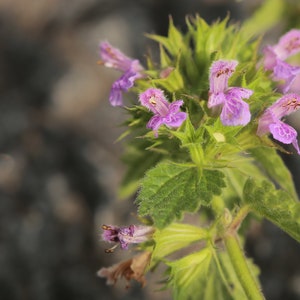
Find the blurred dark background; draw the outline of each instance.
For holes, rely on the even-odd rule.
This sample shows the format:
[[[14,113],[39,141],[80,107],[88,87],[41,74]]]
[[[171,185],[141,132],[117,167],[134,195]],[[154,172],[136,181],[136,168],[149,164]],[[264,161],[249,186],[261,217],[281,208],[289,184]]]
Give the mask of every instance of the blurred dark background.
[[[168,16],[172,14],[175,25],[184,30],[185,15],[198,13],[209,22],[226,16],[229,11],[233,20],[239,21],[249,16],[260,2],[209,0],[143,0],[137,1],[131,0],[0,0],[0,230],[0,300],[53,300],[134,299],[172,299],[167,292],[154,292],[159,286],[155,284],[158,279],[148,276],[149,282],[145,290],[134,284],[127,292],[122,285],[107,287],[104,279],[96,277],[96,270],[130,257],[132,253],[117,251],[112,256],[104,253],[105,245],[100,240],[101,224],[125,224],[136,221],[135,208],[131,201],[120,201],[116,195],[124,170],[120,160],[123,145],[114,142],[124,129],[118,126],[125,119],[123,110],[109,106],[108,97],[111,84],[120,74],[97,65],[99,41],[106,39],[131,57],[136,57],[143,61],[149,43],[143,33],[167,34]],[[262,269],[261,278],[267,299],[274,300],[291,300],[300,299],[300,274],[299,245],[284,233],[267,222],[252,225],[247,242],[247,252]],[[299,179],[299,159],[286,156],[287,162],[293,168],[294,177]]]

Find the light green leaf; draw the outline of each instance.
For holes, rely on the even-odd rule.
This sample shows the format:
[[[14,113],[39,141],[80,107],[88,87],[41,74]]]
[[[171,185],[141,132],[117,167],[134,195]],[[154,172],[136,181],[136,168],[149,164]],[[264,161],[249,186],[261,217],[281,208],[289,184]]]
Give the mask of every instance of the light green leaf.
[[[249,204],[253,211],[257,213],[257,214],[266,218],[286,232],[300,243],[300,202],[295,200],[286,192],[282,190],[276,190],[274,186],[268,181],[264,181],[258,182],[252,179],[248,179],[245,185],[244,190],[244,198],[245,202]]]
[[[161,230],[156,230],[154,235],[155,247],[152,255],[152,259],[154,260],[166,257],[168,255],[197,241],[201,240],[206,239],[208,234],[206,230],[202,228],[187,224],[173,223],[171,225]]]
[[[170,266],[170,277],[167,285],[173,289],[173,300],[239,300],[247,298],[232,265],[227,253],[223,251],[217,251],[209,247],[202,250],[175,261],[166,263]],[[257,267],[253,264],[251,260],[247,260],[248,265],[253,273],[257,278],[259,271]]]
[[[284,7],[284,2],[286,1],[280,0],[266,0],[262,2],[261,6],[252,16],[252,17],[245,21],[242,29],[245,35],[245,36],[249,36],[262,34],[273,27],[280,22],[283,17]]]
[[[287,168],[283,161],[279,155],[276,150],[268,147],[261,147],[255,148],[250,150],[251,153],[261,165],[264,169],[268,176],[277,184],[283,189],[291,195],[294,199],[298,199],[297,194],[290,171]]]
[[[208,277],[210,277],[209,269],[211,261],[212,256],[212,252],[209,248],[205,248],[199,252],[194,253],[176,261],[168,263],[171,268],[170,278],[169,285],[173,290],[173,296],[174,300],[197,300],[202,299],[200,296],[205,288],[205,284]]]
[[[183,212],[193,212],[197,210],[201,204],[208,205],[212,199],[213,195],[220,195],[221,189],[225,184],[223,179],[224,175],[220,171],[214,170],[205,170],[200,174],[199,169],[191,164],[177,164],[169,162],[161,162],[154,168],[148,171],[142,182],[142,187],[136,201],[139,207],[138,211],[141,216],[149,215],[153,219],[154,223],[158,228],[162,228],[168,225],[175,219],[181,219]]]

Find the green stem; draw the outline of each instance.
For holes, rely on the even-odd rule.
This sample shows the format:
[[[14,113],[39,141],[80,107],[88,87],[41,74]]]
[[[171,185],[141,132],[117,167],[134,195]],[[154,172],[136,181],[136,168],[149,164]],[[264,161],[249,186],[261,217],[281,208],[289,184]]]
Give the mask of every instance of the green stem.
[[[238,229],[242,222],[248,214],[250,211],[250,210],[249,206],[245,205],[238,211],[231,223],[229,227],[229,231],[232,232],[237,232]]]
[[[230,295],[232,295],[232,291],[229,285],[228,280],[227,280],[221,265],[218,257],[213,245],[211,245],[211,247],[214,259],[217,266],[217,268],[221,277],[221,279],[225,287]]]
[[[192,161],[198,166],[202,168],[204,159],[204,156],[202,146],[199,144],[190,144],[188,147],[189,149]]]
[[[228,232],[224,237],[225,245],[231,261],[233,267],[242,286],[249,300],[260,300],[265,299],[261,291],[257,282],[253,276],[250,270],[243,252],[239,244],[238,237],[237,239],[236,233],[232,232]]]

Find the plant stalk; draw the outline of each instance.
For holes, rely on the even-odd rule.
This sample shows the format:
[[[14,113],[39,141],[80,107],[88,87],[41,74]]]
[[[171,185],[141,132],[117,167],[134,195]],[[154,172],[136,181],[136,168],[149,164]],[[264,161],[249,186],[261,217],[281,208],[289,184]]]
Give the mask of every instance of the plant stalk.
[[[225,245],[227,250],[233,267],[242,286],[249,300],[261,300],[265,299],[259,286],[257,282],[251,272],[248,265],[244,254],[240,246],[236,233],[231,231],[225,234],[224,239]]]

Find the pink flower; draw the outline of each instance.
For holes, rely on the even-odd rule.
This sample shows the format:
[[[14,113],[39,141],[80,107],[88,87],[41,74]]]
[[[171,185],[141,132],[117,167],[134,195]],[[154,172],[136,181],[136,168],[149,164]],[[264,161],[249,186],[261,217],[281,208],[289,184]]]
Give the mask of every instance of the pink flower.
[[[285,93],[289,91],[292,84],[298,74],[300,74],[300,67],[291,65],[285,61],[289,57],[300,52],[300,30],[292,29],[280,38],[278,43],[276,45],[272,46],[269,45],[265,47],[264,52],[264,69],[272,71],[272,76],[275,81],[281,81],[285,82],[280,86],[281,92]]]
[[[275,102],[275,103],[268,108],[266,110],[260,118],[258,124],[257,135],[261,136],[270,132],[272,134],[273,138],[285,144],[292,144],[296,150],[299,155],[300,155],[299,145],[297,139],[297,131],[292,127],[284,123],[279,119],[290,114],[300,108],[300,96],[297,94],[286,94]]]
[[[210,86],[208,103],[208,107],[216,109],[221,108],[221,112],[220,117],[222,124],[227,126],[246,125],[250,120],[251,116],[248,104],[241,99],[248,98],[252,95],[253,91],[248,89],[237,87],[228,87],[228,81],[231,76],[235,70],[238,62],[234,60],[229,61],[225,60],[218,60],[213,63],[210,69],[210,77],[209,75]]]
[[[135,80],[142,77],[143,68],[140,63],[138,59],[132,59],[123,54],[120,50],[111,46],[108,42],[105,41],[100,43],[100,55],[102,64],[107,67],[116,69],[124,73],[123,75],[113,83],[109,98],[110,102],[112,106],[119,106],[123,105],[122,94],[123,92],[127,92],[134,84]]]
[[[150,226],[145,226],[141,225],[137,226],[135,225],[131,225],[127,227],[120,227],[112,225],[103,225],[102,228],[104,231],[102,235],[102,240],[109,242],[113,242],[117,244],[111,248],[106,250],[107,253],[110,253],[120,244],[121,249],[127,250],[129,244],[136,244],[144,242],[150,239],[154,232],[154,228]]]
[[[154,88],[149,88],[144,92],[140,94],[139,99],[142,105],[146,107],[155,114],[149,121],[146,128],[150,128],[154,130],[157,136],[157,131],[160,126],[164,124],[168,126],[168,127],[172,127],[176,128],[180,126],[188,115],[184,112],[180,112],[180,108],[183,103],[183,100],[178,100],[171,103],[168,102],[164,95],[164,93],[162,90]]]

